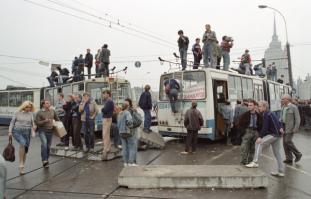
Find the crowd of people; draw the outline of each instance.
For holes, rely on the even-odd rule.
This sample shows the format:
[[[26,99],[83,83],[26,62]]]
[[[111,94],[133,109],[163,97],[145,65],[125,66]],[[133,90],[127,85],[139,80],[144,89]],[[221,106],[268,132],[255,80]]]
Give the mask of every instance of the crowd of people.
[[[50,87],[53,87],[57,85],[72,81],[75,82],[84,80],[86,75],[90,80],[92,76],[92,71],[93,63],[95,63],[95,77],[105,77],[109,76],[109,72],[110,56],[111,54],[107,44],[104,44],[100,50],[99,48],[94,58],[92,54],[90,49],[85,50],[87,51],[84,57],[81,53],[79,56],[75,57],[72,63],[71,71],[72,75],[70,77],[70,71],[66,68],[60,68],[62,67],[57,65],[56,70],[52,70],[51,75],[47,77]],[[83,74],[85,69],[87,70],[87,75]]]
[[[95,118],[99,113],[99,109],[96,102],[92,98],[89,93],[84,93],[82,96],[69,94],[64,100],[64,94],[59,93],[57,102],[54,108],[51,106],[50,101],[45,99],[41,101],[41,108],[35,113],[34,107],[31,101],[24,101],[14,114],[9,127],[9,137],[13,137],[19,144],[19,171],[20,175],[24,175],[24,166],[26,161],[26,157],[30,147],[30,142],[31,136],[38,134],[41,141],[41,156],[43,167],[48,168],[50,152],[54,128],[53,121],[61,121],[66,129],[67,133],[60,141],[57,145],[65,150],[69,150],[70,140],[72,136],[72,150],[84,150],[85,153],[94,153],[95,139],[94,131],[95,125]],[[106,160],[109,152],[122,149],[124,166],[136,166],[137,142],[137,132],[143,121],[143,131],[149,133],[153,131],[150,129],[151,123],[151,116],[150,112],[152,108],[152,101],[150,91],[150,86],[146,84],[145,90],[141,95],[138,105],[144,112],[144,123],[141,116],[134,107],[131,99],[125,99],[121,107],[115,105],[112,99],[110,90],[106,90],[102,92],[103,106],[101,110],[102,116],[102,135],[103,143],[101,159]],[[110,136],[114,137],[113,143],[111,143]]]

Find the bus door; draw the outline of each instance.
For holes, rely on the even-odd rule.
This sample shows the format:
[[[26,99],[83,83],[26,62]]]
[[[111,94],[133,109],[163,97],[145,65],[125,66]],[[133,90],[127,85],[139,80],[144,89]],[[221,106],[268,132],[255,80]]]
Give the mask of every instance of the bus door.
[[[213,92],[214,100],[215,126],[216,126],[215,131],[215,136],[216,138],[220,136],[225,136],[225,122],[219,111],[221,106],[228,100],[228,90],[227,81],[221,80],[215,80],[214,78],[213,83]]]

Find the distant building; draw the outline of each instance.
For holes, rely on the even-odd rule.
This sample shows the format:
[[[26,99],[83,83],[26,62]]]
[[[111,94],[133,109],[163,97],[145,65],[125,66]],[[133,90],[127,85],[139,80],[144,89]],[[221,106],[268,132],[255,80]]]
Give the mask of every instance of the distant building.
[[[306,100],[311,99],[311,77],[309,74],[307,75],[305,80],[302,80],[300,77],[297,81],[296,90],[296,96],[300,98],[301,99],[302,99]]]
[[[277,79],[281,79],[280,78],[282,74],[284,77],[283,79],[285,84],[289,83],[289,74],[288,70],[287,53],[286,46],[283,50],[282,47],[281,42],[279,41],[276,30],[276,25],[275,18],[274,16],[274,20],[273,33],[272,40],[269,45],[269,47],[265,52],[264,57],[266,61],[266,67],[273,64],[274,61],[277,71]]]

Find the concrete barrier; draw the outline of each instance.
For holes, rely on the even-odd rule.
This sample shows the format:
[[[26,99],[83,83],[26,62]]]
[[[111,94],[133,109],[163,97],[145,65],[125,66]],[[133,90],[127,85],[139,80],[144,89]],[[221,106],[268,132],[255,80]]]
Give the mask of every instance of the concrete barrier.
[[[120,172],[118,179],[119,186],[124,186],[130,188],[260,188],[268,186],[268,178],[264,172],[257,168],[248,168],[238,165],[147,165],[149,166],[126,167]]]

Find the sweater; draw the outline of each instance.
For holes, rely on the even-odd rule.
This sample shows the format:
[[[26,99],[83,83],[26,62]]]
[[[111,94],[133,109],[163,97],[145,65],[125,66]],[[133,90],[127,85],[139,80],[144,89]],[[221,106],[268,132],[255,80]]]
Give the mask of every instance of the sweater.
[[[9,130],[10,133],[12,133],[12,131],[14,128],[31,129],[34,125],[33,113],[32,112],[16,111],[14,114],[10,123]]]
[[[109,99],[105,102],[104,106],[101,111],[102,111],[102,117],[105,118],[112,118],[113,113],[114,109],[114,102],[110,99]]]
[[[50,109],[48,110],[42,109],[37,112],[35,122],[38,127],[39,131],[41,129],[47,131],[52,131],[53,127],[53,120],[58,121],[59,121],[59,119],[55,111],[56,110]],[[43,121],[46,119],[50,119],[50,121]]]
[[[259,133],[259,137],[263,138],[265,136],[270,134],[271,135],[275,137],[279,137],[280,135],[280,130],[282,127],[276,115],[270,111],[267,111],[263,113],[263,125],[261,130]]]

